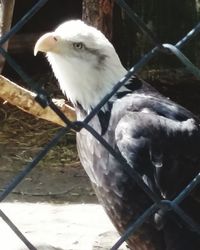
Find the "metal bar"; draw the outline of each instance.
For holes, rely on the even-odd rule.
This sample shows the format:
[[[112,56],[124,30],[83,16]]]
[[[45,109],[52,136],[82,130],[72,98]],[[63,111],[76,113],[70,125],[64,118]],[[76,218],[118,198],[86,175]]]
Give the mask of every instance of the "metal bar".
[[[125,10],[126,13],[129,17],[139,28],[148,38],[155,46],[160,44],[160,42],[158,42],[158,38],[156,36],[146,25],[139,17],[128,5],[124,0],[115,0],[115,1],[121,8]]]
[[[157,46],[143,56],[138,63],[135,64],[120,81],[116,83],[116,84],[111,91],[111,92],[106,95],[95,107],[87,116],[84,121],[84,123],[88,123],[100,110],[107,102],[117,91],[119,89],[135,74],[139,72],[143,66],[147,64],[154,56],[158,54],[158,52],[163,52],[163,50],[158,46]],[[167,49],[169,49],[172,53],[176,55],[181,62],[185,65],[188,70],[192,73],[199,79],[200,79],[200,70],[194,65],[192,63],[180,50],[173,45],[169,44],[163,44],[162,46]]]
[[[158,208],[156,204],[153,204],[151,207],[146,210],[143,214],[139,216],[137,220],[134,220],[124,233],[124,235],[123,233],[117,242],[116,242],[110,250],[117,250],[130,236],[130,235],[134,234],[137,230],[145,221],[147,219],[155,212]]]
[[[158,45],[149,52],[136,64],[130,69],[127,73],[115,86],[111,92],[107,94],[82,122],[77,122],[71,123],[65,115],[48,99],[45,105],[49,105],[64,122],[68,126],[61,129],[47,145],[39,153],[30,164],[29,164],[17,175],[0,195],[0,201],[2,201],[23,179],[37,164],[48,152],[64,135],[70,128],[81,128],[83,127],[89,131],[109,152],[112,155],[124,166],[127,172],[147,194],[155,203],[140,216],[125,232],[116,244],[112,248],[111,250],[115,250],[133,233],[142,225],[147,218],[151,215],[160,207],[165,211],[167,208],[163,207],[159,196],[151,191],[138,174],[133,167],[129,165],[123,157],[119,154],[105,141],[103,137],[96,132],[93,128],[88,125],[90,121],[106,103],[116,92],[123,85],[146,64],[159,52],[163,52],[162,47],[166,48],[176,55],[179,60],[198,78],[200,79],[200,71],[190,61],[184,54],[178,50],[181,48],[197,34],[200,32],[200,23],[181,40],[174,46],[170,44],[159,44],[155,35],[147,27],[137,14],[131,10],[129,6],[122,0],[116,0],[117,3],[126,11],[129,16],[139,27],[154,44]],[[166,201],[170,206],[182,219],[187,224],[195,231],[199,233],[200,228],[178,205],[194,188],[198,184],[200,179],[199,175],[172,201]],[[11,30],[0,39],[0,46],[5,42],[13,35],[38,11],[48,0],[40,0],[34,6]],[[32,80],[10,56],[0,47],[0,52],[6,58],[8,62],[26,83],[39,94],[44,94]],[[0,216],[5,218],[8,225],[15,231],[15,226],[0,209]],[[35,250],[36,248],[30,243],[30,249]],[[19,233],[18,236],[22,236],[23,240],[27,241],[25,237]]]
[[[116,84],[111,91],[111,92],[106,95],[95,107],[87,116],[84,121],[84,123],[88,123],[100,110],[108,101],[117,91],[119,89],[135,74],[146,64],[153,58],[155,54],[159,52],[160,48],[159,47],[155,47],[149,52],[143,56],[141,60],[132,67],[120,81],[116,83]]]
[[[119,163],[121,163],[123,168],[126,172],[128,174],[133,178],[138,185],[142,188],[144,192],[146,192],[149,197],[150,198],[151,198],[153,202],[158,203],[160,203],[161,199],[160,198],[156,193],[152,192],[149,188],[144,182],[141,177],[138,173],[134,168],[135,167],[130,166],[121,154],[117,153],[103,137],[95,130],[89,125],[84,123],[85,122],[75,122],[77,123],[81,123],[83,127],[95,137],[109,152]]]
[[[178,42],[177,42],[175,46],[179,49],[180,49],[184,46],[197,35],[199,34],[200,30],[200,21],[192,30],[188,32],[186,36],[185,36]]]
[[[151,41],[154,45],[162,46],[158,40],[158,39],[156,36],[146,25],[140,18],[128,5],[124,0],[115,0],[115,1],[121,8],[125,10],[126,13],[131,19],[141,30]],[[180,49],[184,46],[197,35],[200,31],[200,23],[199,23],[190,31],[178,42],[177,42],[175,46],[179,49]]]
[[[50,99],[49,106],[61,119],[67,126],[69,126],[73,127],[73,124],[65,115],[55,104],[56,103],[51,102],[53,101],[51,100]]]
[[[199,79],[200,79],[200,72],[199,68],[198,68],[193,64],[192,63],[177,47],[171,44],[163,44],[163,47],[169,49],[186,67],[187,69],[188,70]]]
[[[67,131],[67,130],[71,128],[66,127],[62,128],[61,128],[51,141],[47,144],[27,166],[17,175],[16,175],[0,194],[0,202],[4,200],[11,191],[20,183],[23,179],[38,163],[48,152],[53,146],[55,146]]]
[[[194,220],[189,216],[178,206],[179,202],[179,199],[173,201],[165,200],[161,200],[161,198],[155,193],[151,191],[148,186],[144,183],[142,179],[135,169],[127,163],[125,159],[115,151],[101,135],[97,133],[97,131],[93,129],[90,125],[86,124],[83,123],[85,122],[75,122],[77,123],[81,123],[84,128],[86,129],[103,145],[116,160],[122,164],[122,166],[128,175],[132,177],[135,181],[149,197],[154,202],[156,206],[161,208],[164,211],[169,210],[169,207],[175,211],[191,229],[197,233],[200,234],[200,226],[194,222]],[[163,208],[163,204],[166,205]],[[167,208],[166,204],[169,204]],[[194,187],[195,183],[194,185],[193,183],[193,189]]]
[[[50,106],[53,111],[61,118],[66,125],[70,126],[71,124],[71,122],[60,110],[52,101],[51,98],[48,97],[46,91],[42,89],[40,89],[40,86],[33,81],[17,63],[4,49],[0,47],[0,53],[5,57],[7,61],[10,65],[16,72],[27,84],[33,91],[37,93],[36,100],[41,106],[41,97],[43,102],[45,102],[44,104],[45,108],[46,106]]]
[[[171,206],[176,213],[188,226],[191,230],[200,235],[200,225],[198,224],[189,216],[178,206],[173,202],[169,202],[171,203]]]
[[[21,232],[13,223],[0,208],[0,215],[1,217],[7,224],[12,230],[20,239],[28,248],[30,250],[37,250],[31,243]]]
[[[21,78],[23,80],[27,83],[28,87],[29,87],[33,90],[38,93],[39,91],[39,89],[37,85],[28,75],[28,74],[25,73],[21,67],[2,47],[0,47],[0,52],[5,58],[7,62],[15,71]]]
[[[43,5],[45,5],[48,0],[39,0],[23,17],[14,25],[10,31],[9,31],[4,35],[0,38],[0,45],[2,45],[3,44],[17,32],[25,25],[27,21],[41,9]]]
[[[186,197],[187,196],[189,195],[192,190],[194,190],[194,189],[200,182],[200,172],[184,189],[182,191],[173,201],[173,203],[178,204],[182,202]]]

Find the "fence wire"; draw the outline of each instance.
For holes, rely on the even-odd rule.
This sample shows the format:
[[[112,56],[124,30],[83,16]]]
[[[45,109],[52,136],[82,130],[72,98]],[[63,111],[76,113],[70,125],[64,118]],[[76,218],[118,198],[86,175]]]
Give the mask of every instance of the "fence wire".
[[[12,191],[29,173],[43,158],[60,140],[71,128],[78,132],[83,128],[90,132],[109,152],[114,157],[121,163],[121,165],[134,180],[147,194],[154,203],[151,207],[150,207],[134,221],[131,224],[111,249],[112,250],[116,250],[151,216],[160,209],[167,211],[172,210],[186,223],[189,228],[200,235],[200,226],[187,214],[178,206],[200,182],[200,173],[183,189],[177,197],[172,200],[161,200],[159,196],[150,190],[148,186],[143,181],[141,177],[126,161],[126,160],[111,147],[98,132],[93,129],[89,124],[91,120],[109,100],[132,76],[140,71],[153,57],[157,56],[161,53],[170,53],[177,57],[180,61],[196,78],[200,79],[200,70],[179,50],[181,49],[200,32],[200,23],[199,23],[175,45],[171,44],[161,44],[158,40],[156,36],[145,24],[132,9],[128,6],[124,0],[114,0],[127,14],[131,19],[146,36],[147,39],[152,42],[154,48],[142,57],[113,88],[111,92],[107,94],[89,114],[83,121],[79,121],[71,122],[58,108],[52,101],[48,94],[35,83],[22,69],[18,64],[4,49],[0,47],[0,52],[5,58],[10,65],[25,82],[26,82],[27,86],[37,93],[36,101],[44,108],[48,106],[62,119],[66,126],[60,129],[51,140],[35,157],[27,166],[8,183],[0,194],[0,202],[4,200]],[[42,8],[49,0],[39,0],[11,29],[8,33],[1,37],[0,41],[0,45],[2,45],[24,26],[28,20]],[[37,250],[7,216],[1,209],[0,211],[0,216],[10,227],[30,250]]]

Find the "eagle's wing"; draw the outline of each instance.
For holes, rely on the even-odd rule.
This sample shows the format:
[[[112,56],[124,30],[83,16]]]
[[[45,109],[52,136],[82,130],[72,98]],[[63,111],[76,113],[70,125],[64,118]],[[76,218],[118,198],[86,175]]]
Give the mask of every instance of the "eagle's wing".
[[[200,171],[200,129],[197,120],[191,116],[189,112],[170,101],[162,101],[158,98],[142,100],[143,106],[138,105],[138,100],[132,104],[132,110],[126,111],[119,121],[115,131],[115,135],[116,145],[119,151],[131,166],[137,170],[142,177],[144,181],[151,189],[162,197],[168,199],[173,199]],[[198,240],[193,235],[187,228],[183,230],[176,224],[170,220],[163,227],[164,237],[170,250],[178,244],[181,249],[199,249]],[[199,216],[200,203],[196,189],[191,196],[187,197],[181,205],[184,210],[197,222],[200,223]],[[163,220],[159,223],[163,224]]]
[[[196,119],[190,115],[189,111],[184,109],[170,101],[162,101],[158,98],[154,98],[142,97],[141,103],[144,105],[140,106],[138,100],[133,100],[132,103],[133,111],[131,110],[126,111],[119,121],[116,127],[115,134],[116,145],[123,156],[143,177],[148,183],[148,185],[159,190],[163,197],[172,198],[200,171],[200,128]],[[137,105],[134,104],[135,101]]]
[[[197,175],[200,170],[200,130],[198,122],[193,117],[189,119],[187,111],[174,106],[175,104],[168,101],[160,103],[159,98],[155,104],[155,98],[153,98],[154,102],[153,105],[150,100],[142,101],[147,105],[139,109],[137,104],[137,108],[127,111],[118,122],[115,132],[115,136],[117,148],[130,165],[138,171],[147,185],[155,192],[163,197],[163,198],[172,199]],[[200,216],[194,214],[194,206],[197,212],[200,207],[200,202],[192,196],[185,200],[184,210],[185,208],[189,214],[191,208],[193,218],[196,220]],[[173,242],[171,232],[172,232],[171,227],[167,232],[171,234],[169,237]],[[176,237],[183,237],[183,234],[177,234]],[[157,112],[162,109],[166,112]],[[131,107],[136,107],[134,103]],[[178,117],[181,119],[176,119],[173,117]],[[176,244],[175,241],[171,245]]]

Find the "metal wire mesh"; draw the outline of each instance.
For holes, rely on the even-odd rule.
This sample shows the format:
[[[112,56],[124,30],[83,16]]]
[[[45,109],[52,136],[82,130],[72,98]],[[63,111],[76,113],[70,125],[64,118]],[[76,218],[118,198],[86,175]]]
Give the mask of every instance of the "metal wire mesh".
[[[90,132],[109,152],[113,156],[121,163],[121,165],[140,187],[140,188],[144,190],[153,202],[154,204],[150,207],[134,221],[131,224],[120,238],[110,250],[117,250],[121,245],[131,235],[153,214],[160,209],[164,211],[172,210],[194,231],[200,235],[200,225],[196,224],[191,217],[184,212],[179,206],[180,202],[184,200],[189,194],[200,182],[200,175],[199,173],[181,193],[173,200],[162,200],[153,192],[149,188],[143,181],[140,175],[128,164],[124,158],[120,155],[106,142],[102,136],[88,124],[91,120],[109,100],[116,92],[122,86],[135,74],[143,68],[153,57],[158,56],[159,53],[171,53],[175,55],[188,70],[198,78],[200,79],[200,70],[194,65],[190,61],[180,50],[184,46],[200,32],[200,23],[199,23],[175,45],[171,44],[161,44],[153,33],[148,28],[133,10],[128,6],[124,0],[114,0],[120,7],[124,9],[127,14],[137,25],[151,42],[153,43],[155,47],[141,58],[139,62],[135,64],[119,82],[117,82],[112,91],[105,96],[83,121],[79,121],[71,122],[57,107],[50,99],[45,91],[37,87],[37,84],[30,78],[4,49],[0,47],[0,52],[6,59],[10,65],[28,85],[33,90],[37,93],[36,99],[42,107],[50,106],[59,117],[63,120],[66,125],[66,127],[60,129],[51,140],[21,172],[12,179],[0,194],[0,201],[3,201],[23,179],[38,163],[49,151],[53,147],[54,147],[65,134],[68,130],[73,129],[79,132],[83,127]],[[22,28],[22,27],[34,14],[38,12],[43,5],[49,1],[47,0],[39,0],[11,30],[0,39],[0,45],[1,45]],[[0,212],[0,216],[10,227],[30,250],[36,249],[26,238],[5,214],[1,209]]]

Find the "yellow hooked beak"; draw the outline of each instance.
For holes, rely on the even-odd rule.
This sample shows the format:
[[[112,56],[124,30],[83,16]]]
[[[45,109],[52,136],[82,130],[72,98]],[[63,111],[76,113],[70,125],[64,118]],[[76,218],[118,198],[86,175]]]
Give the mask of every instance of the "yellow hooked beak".
[[[55,51],[58,43],[58,38],[55,34],[54,32],[50,32],[52,33],[47,33],[41,36],[37,41],[34,48],[34,56],[36,56],[39,51],[42,52],[46,52],[44,53],[48,52],[53,51],[51,52]]]

